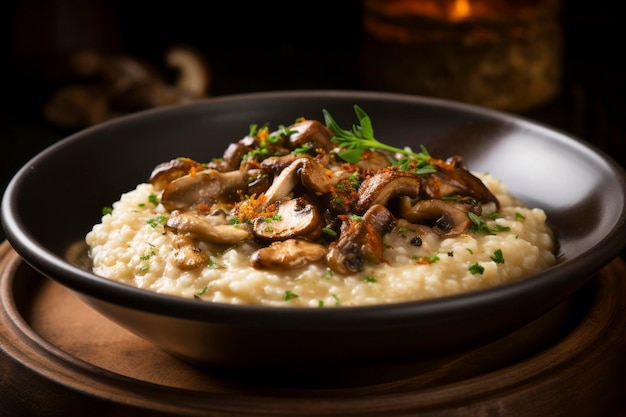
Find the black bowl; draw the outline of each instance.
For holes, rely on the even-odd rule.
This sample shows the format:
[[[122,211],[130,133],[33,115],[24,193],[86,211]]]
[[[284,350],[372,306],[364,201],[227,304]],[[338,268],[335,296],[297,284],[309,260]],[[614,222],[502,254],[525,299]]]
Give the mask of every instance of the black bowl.
[[[609,156],[580,140],[539,124],[500,112],[442,100],[395,94],[347,91],[291,91],[221,97],[183,106],[151,110],[98,125],[68,137],[36,156],[21,169],[9,184],[2,202],[2,218],[8,241],[22,258],[36,270],[75,292],[100,313],[186,362],[235,375],[256,375],[263,379],[342,380],[341,375],[376,378],[385,369],[409,369],[408,364],[425,364],[496,339],[535,320],[568,298],[597,271],[611,261],[626,244],[625,173]],[[84,248],[83,237],[100,218],[101,209],[146,180],[154,165],[180,155],[203,161],[222,154],[227,145],[247,134],[250,123],[286,124],[301,116],[322,120],[322,109],[327,109],[343,127],[354,123],[353,104],[358,104],[370,114],[378,137],[392,144],[418,149],[421,143],[435,156],[462,155],[470,170],[490,173],[502,180],[513,194],[532,206],[544,209],[556,231],[559,245],[557,265],[520,281],[462,295],[388,305],[318,309],[223,305],[152,293],[98,277],[75,261]]]

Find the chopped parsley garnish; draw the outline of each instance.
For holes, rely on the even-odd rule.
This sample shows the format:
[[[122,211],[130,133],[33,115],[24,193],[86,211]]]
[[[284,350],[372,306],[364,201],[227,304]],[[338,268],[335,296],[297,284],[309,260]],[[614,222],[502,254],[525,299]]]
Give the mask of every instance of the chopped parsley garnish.
[[[102,215],[112,214],[113,208],[109,206],[106,206],[102,208]]]
[[[373,283],[377,282],[376,278],[373,276],[366,276],[365,278],[365,282],[372,283]]]
[[[163,224],[167,219],[167,217],[162,215],[156,217],[148,219],[146,223],[152,227],[154,228],[158,226],[159,224]]]
[[[510,231],[510,227],[497,224],[490,224],[486,222],[477,215],[471,212],[466,213],[474,224],[470,228],[471,233],[484,233],[492,235],[496,234],[497,232]]]
[[[148,201],[153,204],[153,205],[158,206],[159,202],[157,195],[153,193],[151,193],[148,197]]]
[[[274,221],[278,221],[282,220],[282,215],[279,214],[275,214],[271,216],[266,216],[263,220],[267,223]]]
[[[298,298],[299,296],[295,293],[289,290],[288,289],[285,293],[284,301],[288,301],[292,299]]]
[[[476,262],[469,266],[469,271],[472,275],[479,274],[483,274],[484,270],[484,267],[477,262]]]
[[[359,176],[358,171],[355,171],[348,177],[348,181],[351,187],[352,186],[354,188],[358,188],[360,184],[359,180]]]
[[[504,261],[503,254],[501,249],[497,249],[494,253],[490,258],[496,263],[504,263]]]

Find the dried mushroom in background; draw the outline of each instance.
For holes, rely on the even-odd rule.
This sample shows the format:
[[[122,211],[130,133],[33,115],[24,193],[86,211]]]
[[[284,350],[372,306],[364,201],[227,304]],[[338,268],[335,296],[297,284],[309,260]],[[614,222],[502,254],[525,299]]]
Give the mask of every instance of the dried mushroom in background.
[[[202,54],[188,46],[180,45],[171,47],[165,54],[164,70],[156,65],[131,56],[119,55],[107,55],[91,50],[80,52],[71,58],[69,65],[75,81],[61,88],[52,95],[44,106],[44,115],[49,122],[61,128],[79,129],[94,125],[119,116],[151,108],[188,102],[209,96],[211,76],[210,68]],[[166,75],[170,72],[175,72],[174,79],[170,81]]]

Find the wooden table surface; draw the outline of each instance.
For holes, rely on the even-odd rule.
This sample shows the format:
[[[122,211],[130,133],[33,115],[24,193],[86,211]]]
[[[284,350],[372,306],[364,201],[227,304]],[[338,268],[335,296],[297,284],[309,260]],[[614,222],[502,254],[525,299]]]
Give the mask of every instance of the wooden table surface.
[[[99,315],[68,290],[34,271],[5,243],[0,244],[0,416],[10,417],[86,415],[91,416],[347,416],[551,416],[594,416],[626,417],[626,263],[619,257],[604,268],[569,300],[534,322],[495,342],[464,353],[452,360],[410,377],[353,387],[304,389],[276,388],[221,377],[185,364]]]

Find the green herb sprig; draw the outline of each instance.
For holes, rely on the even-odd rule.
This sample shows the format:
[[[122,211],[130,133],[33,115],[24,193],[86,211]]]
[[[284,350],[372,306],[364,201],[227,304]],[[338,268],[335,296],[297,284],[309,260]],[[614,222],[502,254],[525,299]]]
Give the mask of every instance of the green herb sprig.
[[[355,164],[359,162],[363,154],[366,150],[375,149],[384,150],[404,155],[415,160],[421,170],[433,172],[435,168],[429,164],[431,157],[423,145],[421,147],[421,152],[417,153],[407,148],[400,148],[385,144],[377,140],[374,136],[374,132],[372,122],[368,114],[359,105],[354,105],[354,111],[359,121],[359,125],[353,125],[351,130],[346,130],[340,127],[334,119],[326,109],[322,110],[326,126],[330,129],[334,136],[331,140],[339,144],[339,147],[344,149],[337,155],[347,162]],[[407,160],[396,161],[398,165],[407,164]]]

